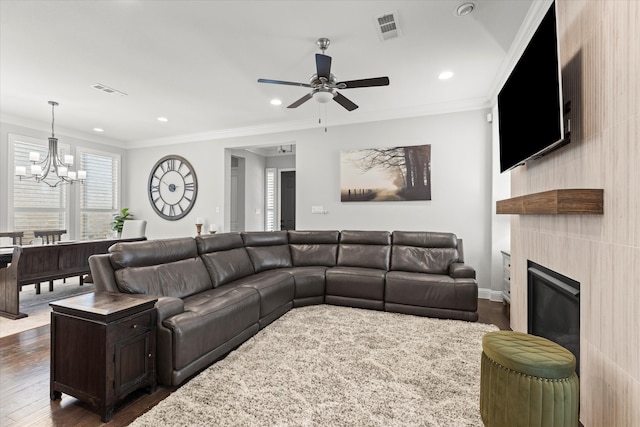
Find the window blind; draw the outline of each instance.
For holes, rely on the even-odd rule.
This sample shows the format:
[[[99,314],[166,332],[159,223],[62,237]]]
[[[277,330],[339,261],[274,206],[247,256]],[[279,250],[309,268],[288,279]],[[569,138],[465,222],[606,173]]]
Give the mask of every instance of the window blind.
[[[277,178],[276,176],[277,168],[266,168],[265,171],[265,231],[272,231],[276,230],[276,184]]]
[[[111,224],[113,216],[119,209],[120,167],[120,156],[114,154],[80,151],[80,169],[87,170],[87,179],[80,189],[79,239],[88,239],[105,238],[111,230]]]

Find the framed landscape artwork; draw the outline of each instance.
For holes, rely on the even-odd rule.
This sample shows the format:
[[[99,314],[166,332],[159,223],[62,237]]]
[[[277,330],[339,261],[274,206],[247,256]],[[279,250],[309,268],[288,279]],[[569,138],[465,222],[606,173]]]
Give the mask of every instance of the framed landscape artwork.
[[[431,145],[419,145],[384,148],[375,148],[341,152],[341,202],[431,200],[431,181],[430,177],[431,157]]]

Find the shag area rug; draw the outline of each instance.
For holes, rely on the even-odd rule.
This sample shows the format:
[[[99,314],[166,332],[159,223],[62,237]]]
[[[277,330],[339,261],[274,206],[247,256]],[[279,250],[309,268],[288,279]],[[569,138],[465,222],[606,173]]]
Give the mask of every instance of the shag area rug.
[[[481,341],[483,334],[499,329],[493,325],[427,318],[401,314],[326,305],[320,305],[293,309],[260,332],[222,360],[203,371],[133,422],[131,426],[354,426],[482,426],[479,410]]]

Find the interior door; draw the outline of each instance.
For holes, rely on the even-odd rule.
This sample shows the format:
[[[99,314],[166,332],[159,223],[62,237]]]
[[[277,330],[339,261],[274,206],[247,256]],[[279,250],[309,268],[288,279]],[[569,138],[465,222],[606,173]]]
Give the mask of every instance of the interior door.
[[[295,230],[295,210],[296,198],[295,194],[296,180],[295,171],[282,171],[280,177],[281,186],[280,191],[281,197],[280,210],[281,214],[280,227],[281,230]]]

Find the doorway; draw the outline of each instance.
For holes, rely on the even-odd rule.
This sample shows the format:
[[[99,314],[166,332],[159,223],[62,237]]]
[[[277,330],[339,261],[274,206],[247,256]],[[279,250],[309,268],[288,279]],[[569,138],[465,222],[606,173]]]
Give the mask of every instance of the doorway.
[[[296,171],[281,171],[280,176],[280,230],[295,230],[295,223],[296,189]]]

